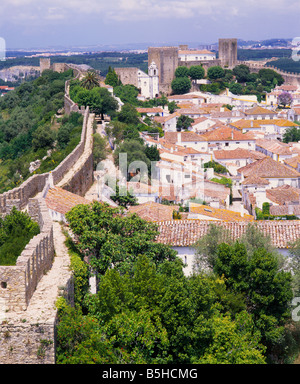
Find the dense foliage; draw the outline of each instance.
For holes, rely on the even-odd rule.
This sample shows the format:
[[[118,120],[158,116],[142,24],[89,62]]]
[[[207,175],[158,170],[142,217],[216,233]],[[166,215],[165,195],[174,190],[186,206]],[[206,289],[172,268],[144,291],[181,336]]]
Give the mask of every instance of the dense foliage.
[[[103,118],[104,114],[111,114],[117,110],[118,106],[117,102],[106,88],[100,86],[93,74],[91,71],[81,82],[78,80],[72,80],[70,88],[70,96],[72,100],[80,106],[89,106],[92,113],[99,115]]]
[[[17,259],[25,247],[28,243],[35,235],[39,234],[40,230],[38,224],[31,219],[29,215],[25,212],[20,212],[14,206],[10,213],[3,218],[0,218],[0,265],[15,265]]]
[[[275,86],[283,84],[284,80],[282,76],[271,69],[267,68],[260,69],[258,73],[250,73],[250,69],[247,65],[241,64],[231,69],[224,69],[219,66],[210,67],[207,72],[207,77],[211,82],[211,84],[206,84],[200,85],[200,89],[205,92],[210,92],[216,94],[218,94],[227,88],[234,94],[243,95],[248,94],[257,96],[259,101],[264,97],[266,92],[270,92]]]
[[[195,245],[198,255],[195,266],[198,271],[209,270],[224,278],[227,289],[236,296],[236,305],[243,305],[252,318],[261,335],[261,341],[266,348],[266,355],[269,362],[287,362],[298,342],[297,333],[291,334],[291,314],[290,303],[293,296],[292,272],[287,272],[284,260],[277,252],[271,244],[270,238],[263,236],[254,225],[249,224],[244,236],[234,243],[230,238],[229,232],[212,224],[208,234],[200,239]]]
[[[222,363],[233,364],[262,364],[266,362],[265,354],[266,348],[262,342],[262,335],[254,320],[254,316],[247,312],[247,306],[242,295],[234,292],[223,275],[201,273],[188,277],[184,275],[181,261],[169,247],[155,242],[156,224],[146,222],[135,215],[120,216],[119,211],[96,202],[89,206],[79,206],[71,210],[67,217],[71,227],[77,238],[76,244],[71,243],[72,254],[77,253],[77,261],[74,267],[80,283],[77,287],[75,308],[70,308],[62,298],[58,302],[59,316],[57,358],[58,363],[68,364],[89,363],[147,363],[185,363],[208,364]],[[90,263],[99,280],[98,294],[89,294],[87,285],[81,282],[87,279],[83,259],[84,255],[91,255]],[[220,254],[220,269],[223,254],[224,250]]]
[[[67,117],[56,113],[64,107],[64,95],[65,81],[72,76],[72,70],[61,73],[50,71],[43,71],[43,75],[33,81],[24,83],[0,99],[0,192],[4,192],[18,185],[31,175],[29,171],[30,162],[41,159],[41,167],[35,171],[36,173],[45,172],[55,168],[74,148],[79,143],[82,126],[82,120],[81,115],[77,114]]]

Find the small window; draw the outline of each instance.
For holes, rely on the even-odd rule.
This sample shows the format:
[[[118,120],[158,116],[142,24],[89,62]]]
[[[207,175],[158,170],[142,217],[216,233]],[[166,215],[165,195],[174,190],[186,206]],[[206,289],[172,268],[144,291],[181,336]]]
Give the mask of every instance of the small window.
[[[1,282],[1,288],[6,289],[7,287],[7,282]]]
[[[227,142],[226,141],[225,146],[229,146],[229,143]]]

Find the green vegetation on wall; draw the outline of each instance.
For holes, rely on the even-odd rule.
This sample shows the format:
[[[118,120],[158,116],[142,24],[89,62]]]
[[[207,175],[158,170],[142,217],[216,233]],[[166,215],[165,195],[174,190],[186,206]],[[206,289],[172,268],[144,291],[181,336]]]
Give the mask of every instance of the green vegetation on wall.
[[[0,218],[0,265],[15,265],[16,261],[29,241],[40,232],[39,225],[31,219],[29,215],[25,212],[20,212],[14,206],[10,213],[3,218]]]
[[[69,116],[57,115],[58,110],[63,111],[65,82],[72,77],[72,70],[60,73],[47,70],[40,77],[33,81],[24,83],[0,99],[0,194],[17,186],[33,174],[29,171],[30,162],[41,160],[40,166],[33,172],[38,173],[47,172],[55,168],[76,146],[80,141],[82,126],[82,117],[78,112]]]

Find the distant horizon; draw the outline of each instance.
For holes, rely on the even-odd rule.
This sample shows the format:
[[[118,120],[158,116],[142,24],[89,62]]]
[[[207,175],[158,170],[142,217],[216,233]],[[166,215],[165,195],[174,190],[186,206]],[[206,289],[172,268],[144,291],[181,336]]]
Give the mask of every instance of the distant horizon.
[[[179,41],[169,41],[153,42],[149,41],[141,42],[113,43],[97,44],[75,45],[71,44],[67,45],[52,45],[42,46],[20,47],[6,47],[7,51],[52,51],[58,52],[57,51],[83,50],[92,51],[94,47],[95,49],[106,48],[110,47],[110,50],[146,50],[150,46],[177,46],[186,44],[191,48],[195,48],[201,46],[218,45],[218,39],[213,42]],[[269,38],[255,39],[241,39],[237,38],[238,42],[247,42],[258,43],[263,41],[272,40],[285,40],[290,41],[294,38],[290,37],[267,37]],[[235,36],[231,36],[231,38],[236,38]]]

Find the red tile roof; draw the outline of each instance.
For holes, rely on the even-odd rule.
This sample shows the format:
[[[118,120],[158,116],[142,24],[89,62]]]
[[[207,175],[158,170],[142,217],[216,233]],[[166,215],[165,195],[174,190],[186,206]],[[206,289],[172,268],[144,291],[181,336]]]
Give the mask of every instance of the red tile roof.
[[[240,238],[245,232],[249,222],[244,221],[223,221],[189,220],[175,220],[171,221],[158,222],[160,233],[157,238],[156,241],[160,243],[167,244],[171,246],[182,247],[189,247],[196,243],[196,241],[206,234],[211,223],[215,224],[229,230],[233,240]],[[290,242],[296,241],[300,236],[300,220],[291,220],[287,221],[256,221],[255,223],[265,236],[269,236],[273,244],[276,248],[287,248]]]
[[[254,135],[253,134],[248,132],[246,133],[242,133],[239,131],[235,129],[228,127],[224,126],[216,129],[203,134],[201,134],[201,136],[204,140],[211,141],[232,141],[230,140],[237,141],[254,141],[255,139]]]
[[[249,149],[238,148],[237,149],[231,150],[218,150],[214,151],[214,155],[217,160],[226,159],[252,159],[257,160],[265,157],[267,156],[261,153],[262,152],[247,150]]]
[[[276,112],[273,111],[259,106],[256,106],[246,110],[245,111],[244,113],[247,115],[276,115]]]
[[[296,170],[274,160],[269,157],[264,158],[256,161],[238,169],[237,172],[244,175],[244,177],[248,177],[251,175],[255,175],[264,178],[300,178],[300,173],[296,171]]]
[[[79,204],[90,204],[92,202],[78,195],[72,193],[56,186],[48,190],[45,201],[48,208],[57,212],[64,214],[74,207]]]
[[[136,214],[144,220],[158,222],[158,221],[171,220],[173,219],[173,210],[178,211],[179,206],[175,205],[166,205],[153,202],[145,202],[147,203],[140,204],[136,206],[130,206],[127,211],[132,214]]]

